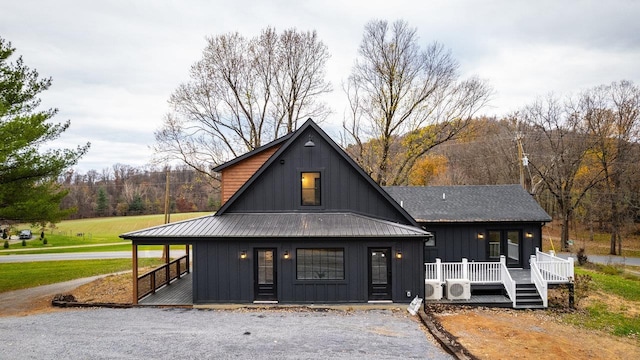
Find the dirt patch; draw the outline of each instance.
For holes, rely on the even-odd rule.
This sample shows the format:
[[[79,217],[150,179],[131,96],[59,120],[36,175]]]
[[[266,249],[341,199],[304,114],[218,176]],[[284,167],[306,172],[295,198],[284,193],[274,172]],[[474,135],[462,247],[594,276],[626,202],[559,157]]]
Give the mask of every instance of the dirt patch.
[[[473,355],[481,359],[528,359],[551,358],[574,359],[623,359],[640,358],[640,346],[636,340],[615,337],[598,331],[590,331],[560,322],[558,316],[546,311],[520,311],[514,310],[477,308],[473,309],[453,308],[443,308],[433,313],[446,330],[455,336],[457,341],[470,351]]]
[[[132,304],[132,278],[131,274],[122,274],[120,275],[113,275],[102,278],[81,286],[71,292],[78,302],[105,303]]]

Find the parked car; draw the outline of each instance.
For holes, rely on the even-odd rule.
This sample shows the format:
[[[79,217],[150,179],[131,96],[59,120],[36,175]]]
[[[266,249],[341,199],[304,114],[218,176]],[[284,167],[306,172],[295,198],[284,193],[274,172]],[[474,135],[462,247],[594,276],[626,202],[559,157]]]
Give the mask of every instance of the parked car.
[[[31,230],[27,229],[20,231],[19,235],[19,239],[30,239],[32,238],[32,234]]]

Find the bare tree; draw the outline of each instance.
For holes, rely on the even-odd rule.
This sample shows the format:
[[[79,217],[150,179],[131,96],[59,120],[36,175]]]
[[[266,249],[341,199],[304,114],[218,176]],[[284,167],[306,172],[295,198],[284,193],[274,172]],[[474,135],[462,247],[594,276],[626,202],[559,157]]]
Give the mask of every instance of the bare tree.
[[[575,210],[590,190],[602,180],[602,171],[596,168],[586,172],[578,173],[583,166],[589,166],[586,162],[590,153],[594,146],[594,139],[588,133],[580,113],[570,101],[562,105],[559,100],[552,95],[543,100],[539,100],[524,109],[521,113],[521,118],[532,130],[529,136],[524,139],[528,149],[538,149],[530,155],[529,165],[532,170],[534,177],[539,177],[543,188],[551,194],[557,203],[562,223],[561,236],[562,250],[568,250],[569,230],[569,224]]]
[[[473,115],[487,102],[491,92],[487,85],[476,78],[458,81],[458,64],[441,44],[433,43],[422,50],[418,45],[416,30],[403,21],[397,21],[390,25],[385,21],[375,20],[366,25],[358,57],[345,87],[350,105],[349,117],[344,120],[345,141],[351,144],[348,150],[358,163],[381,185],[394,185],[407,183],[411,169],[419,158],[437,145],[455,138],[468,124]]]
[[[604,173],[604,202],[608,207],[611,238],[610,243],[610,255],[621,254],[622,246],[621,230],[625,221],[629,216],[631,204],[628,199],[632,197],[628,190],[628,181],[636,167],[629,165],[637,163],[640,159],[636,150],[640,133],[640,89],[628,80],[606,86],[600,86],[585,92],[582,96],[580,104],[590,133],[596,140],[596,149],[594,153],[598,160]]]
[[[332,90],[330,84],[324,80],[326,62],[329,57],[327,47],[318,38],[315,32],[300,32],[294,29],[287,30],[279,36],[273,28],[266,28],[258,37],[248,39],[238,33],[232,33],[208,38],[202,59],[192,66],[190,74],[191,80],[179,86],[172,95],[169,101],[174,111],[166,116],[163,127],[155,133],[156,139],[155,151],[159,160],[165,162],[177,159],[204,174],[210,174],[210,167],[223,161],[259,147],[265,143],[296,129],[300,118],[313,117],[320,121],[328,115],[328,107],[319,100],[319,96]]]

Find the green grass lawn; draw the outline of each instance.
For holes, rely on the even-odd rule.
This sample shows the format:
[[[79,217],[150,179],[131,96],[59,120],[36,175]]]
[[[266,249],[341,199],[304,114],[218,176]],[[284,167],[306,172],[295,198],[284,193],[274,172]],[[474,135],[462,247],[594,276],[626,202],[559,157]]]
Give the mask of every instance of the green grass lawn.
[[[0,264],[0,292],[15,290],[66,281],[85,277],[122,271],[131,270],[131,259],[111,259],[107,260],[85,260],[63,261],[36,262],[24,263],[12,263]],[[161,260],[157,259],[148,259],[139,259],[139,267],[152,266],[161,264]]]
[[[57,225],[55,229],[49,229],[45,230],[46,246],[40,239],[40,229],[32,228],[34,238],[26,242],[26,246],[22,246],[21,242],[14,243],[9,245],[9,250],[30,248],[37,249],[45,249],[37,253],[58,252],[91,251],[107,251],[130,250],[130,242],[119,238],[120,234],[153,226],[160,225],[164,222],[164,214],[153,215],[113,217],[63,221]],[[86,250],[68,249],[54,249],[65,246],[78,246],[105,243],[122,243],[123,245],[115,250],[104,248],[86,248]],[[175,222],[202,216],[209,215],[208,211],[197,213],[183,213],[171,215],[171,222]],[[25,225],[16,225],[14,229],[25,229],[30,227]],[[1,246],[0,250],[6,250]],[[25,254],[30,252],[20,252]]]
[[[44,248],[32,248],[31,250],[21,251],[3,251],[0,248],[0,256],[6,255],[41,254],[67,253],[86,252],[105,252],[122,251],[131,252],[131,244],[127,242],[120,245],[93,246],[89,247],[61,248],[52,247]],[[138,251],[155,250],[162,250],[162,245],[143,245],[138,247]],[[171,251],[176,250],[185,250],[185,245],[171,245]]]
[[[566,315],[565,318],[568,322],[591,329],[602,330],[618,336],[632,336],[637,338],[640,334],[640,317],[635,311],[629,311],[630,307],[640,308],[640,279],[626,277],[620,274],[608,273],[576,267],[575,271],[576,275],[584,276],[589,275],[592,280],[589,285],[589,292],[596,291],[617,296],[623,300],[613,303],[606,303],[602,301],[593,301],[581,311]]]

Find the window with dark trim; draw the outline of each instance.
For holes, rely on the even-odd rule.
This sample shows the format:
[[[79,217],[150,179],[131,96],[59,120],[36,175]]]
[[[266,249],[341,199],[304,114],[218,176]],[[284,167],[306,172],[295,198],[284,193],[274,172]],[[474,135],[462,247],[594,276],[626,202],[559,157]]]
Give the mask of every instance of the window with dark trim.
[[[301,206],[321,206],[321,179],[320,172],[301,172]]]
[[[344,249],[296,249],[296,257],[297,265],[296,278],[299,280],[344,280]]]
[[[424,241],[424,246],[427,247],[435,247],[436,245],[436,233],[432,231],[431,232],[431,236],[428,236]]]

